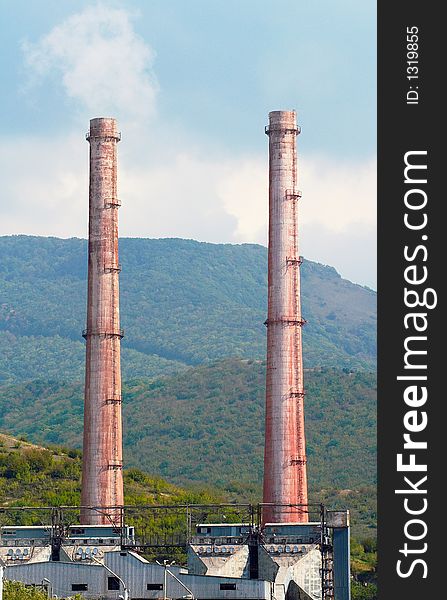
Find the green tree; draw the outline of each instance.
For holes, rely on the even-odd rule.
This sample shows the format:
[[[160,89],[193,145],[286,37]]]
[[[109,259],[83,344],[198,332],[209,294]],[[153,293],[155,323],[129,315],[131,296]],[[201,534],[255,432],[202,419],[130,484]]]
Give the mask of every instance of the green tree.
[[[33,586],[26,586],[23,583],[15,581],[9,581],[5,580],[4,585],[3,596],[4,600],[47,600],[47,594],[41,590]]]
[[[351,596],[352,600],[377,600],[377,586],[372,583],[362,583],[354,581],[353,580],[351,588]]]

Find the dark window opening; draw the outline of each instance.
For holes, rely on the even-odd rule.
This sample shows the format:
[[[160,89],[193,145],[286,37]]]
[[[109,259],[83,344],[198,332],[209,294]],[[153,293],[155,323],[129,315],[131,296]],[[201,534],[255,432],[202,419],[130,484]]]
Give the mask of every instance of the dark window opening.
[[[120,590],[120,583],[117,577],[113,576],[109,576],[108,579],[108,590]]]
[[[74,591],[88,591],[88,584],[84,583],[73,583],[71,587],[71,590]]]
[[[249,545],[249,579],[258,579],[259,573],[258,552],[258,548],[253,545]]]
[[[147,590],[163,590],[163,584],[152,583],[148,583],[147,586]]]
[[[207,529],[207,533],[211,533],[211,529],[209,526]]]
[[[234,583],[221,583],[220,586],[220,590],[236,590],[236,584]]]

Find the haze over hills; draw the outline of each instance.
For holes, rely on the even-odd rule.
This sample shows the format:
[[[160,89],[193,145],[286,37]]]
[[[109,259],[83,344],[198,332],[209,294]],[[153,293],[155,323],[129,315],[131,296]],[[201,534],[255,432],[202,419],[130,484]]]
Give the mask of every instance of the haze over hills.
[[[262,359],[265,355],[265,327],[267,291],[267,248],[257,245],[211,244],[179,239],[125,239],[120,239],[122,325],[125,330],[122,361],[124,378],[149,377],[178,372],[187,367],[227,357]],[[43,371],[49,377],[60,380],[83,380],[84,344],[80,334],[85,324],[87,271],[87,241],[75,238],[67,240],[27,236],[0,236],[0,341],[3,351],[0,356],[0,381],[23,381],[40,377]],[[342,279],[333,268],[304,260],[302,267],[302,291],[303,313],[308,322],[304,330],[305,367],[326,366],[375,369],[376,294],[371,290]]]

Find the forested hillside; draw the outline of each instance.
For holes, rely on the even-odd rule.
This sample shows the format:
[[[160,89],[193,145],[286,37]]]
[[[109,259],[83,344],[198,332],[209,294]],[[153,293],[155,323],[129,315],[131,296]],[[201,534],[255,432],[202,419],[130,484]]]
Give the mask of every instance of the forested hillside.
[[[267,289],[267,249],[257,245],[218,245],[178,239],[122,239],[120,243],[122,324],[126,333],[123,343],[123,378],[149,377],[178,372],[187,367],[227,357],[262,359],[265,354],[265,328]],[[86,320],[87,241],[79,239],[62,239],[25,236],[10,236],[0,239],[0,381],[22,381],[39,378],[43,370],[49,378],[79,382],[83,375],[84,345],[80,334]],[[309,324],[304,328],[305,362],[306,367],[325,366],[375,368],[376,293],[342,279],[333,268],[304,260],[302,267],[303,313]]]
[[[58,447],[46,448],[0,433],[0,503],[2,507],[15,506],[75,506],[80,504],[81,451]],[[151,476],[136,469],[127,469],[125,473],[125,504],[164,504],[168,501],[173,504],[182,503],[206,503],[222,501],[222,495],[198,488],[186,490],[171,484],[156,476]],[[3,522],[8,517],[3,516]]]
[[[130,382],[124,386],[123,397],[125,463],[183,485],[207,485],[235,499],[259,499],[262,474],[265,366],[263,362],[229,358],[211,365],[195,367],[175,376]],[[313,492],[332,494],[334,490],[345,490],[345,494],[372,495],[376,477],[375,406],[375,377],[372,373],[343,371],[332,369],[314,369],[306,372],[306,426],[310,485]],[[19,435],[25,435],[33,442],[82,447],[82,384],[40,380],[21,384],[3,384],[0,388],[0,429]]]
[[[120,240],[122,325],[126,332],[122,351],[125,461],[127,468],[138,468],[182,486],[207,486],[231,500],[259,500],[262,471],[265,368],[265,329],[267,286],[267,248],[255,245],[217,245],[177,239],[124,239]],[[0,238],[0,429],[18,435],[26,435],[33,442],[81,448],[84,345],[80,334],[85,322],[87,245],[85,240],[13,236]],[[341,278],[333,268],[304,260],[302,267],[303,313],[309,324],[304,329],[304,349],[309,480],[313,499],[352,508],[356,530],[366,534],[375,528],[375,359],[376,293]],[[67,490],[66,504],[75,497]]]

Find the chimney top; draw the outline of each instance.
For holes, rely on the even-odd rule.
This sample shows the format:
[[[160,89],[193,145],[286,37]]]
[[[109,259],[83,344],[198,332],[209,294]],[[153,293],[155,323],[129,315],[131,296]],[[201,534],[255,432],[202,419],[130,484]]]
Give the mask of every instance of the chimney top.
[[[90,119],[90,126],[89,137],[114,137],[120,140],[120,135],[117,129],[117,122],[115,118],[105,117],[98,118]]]

